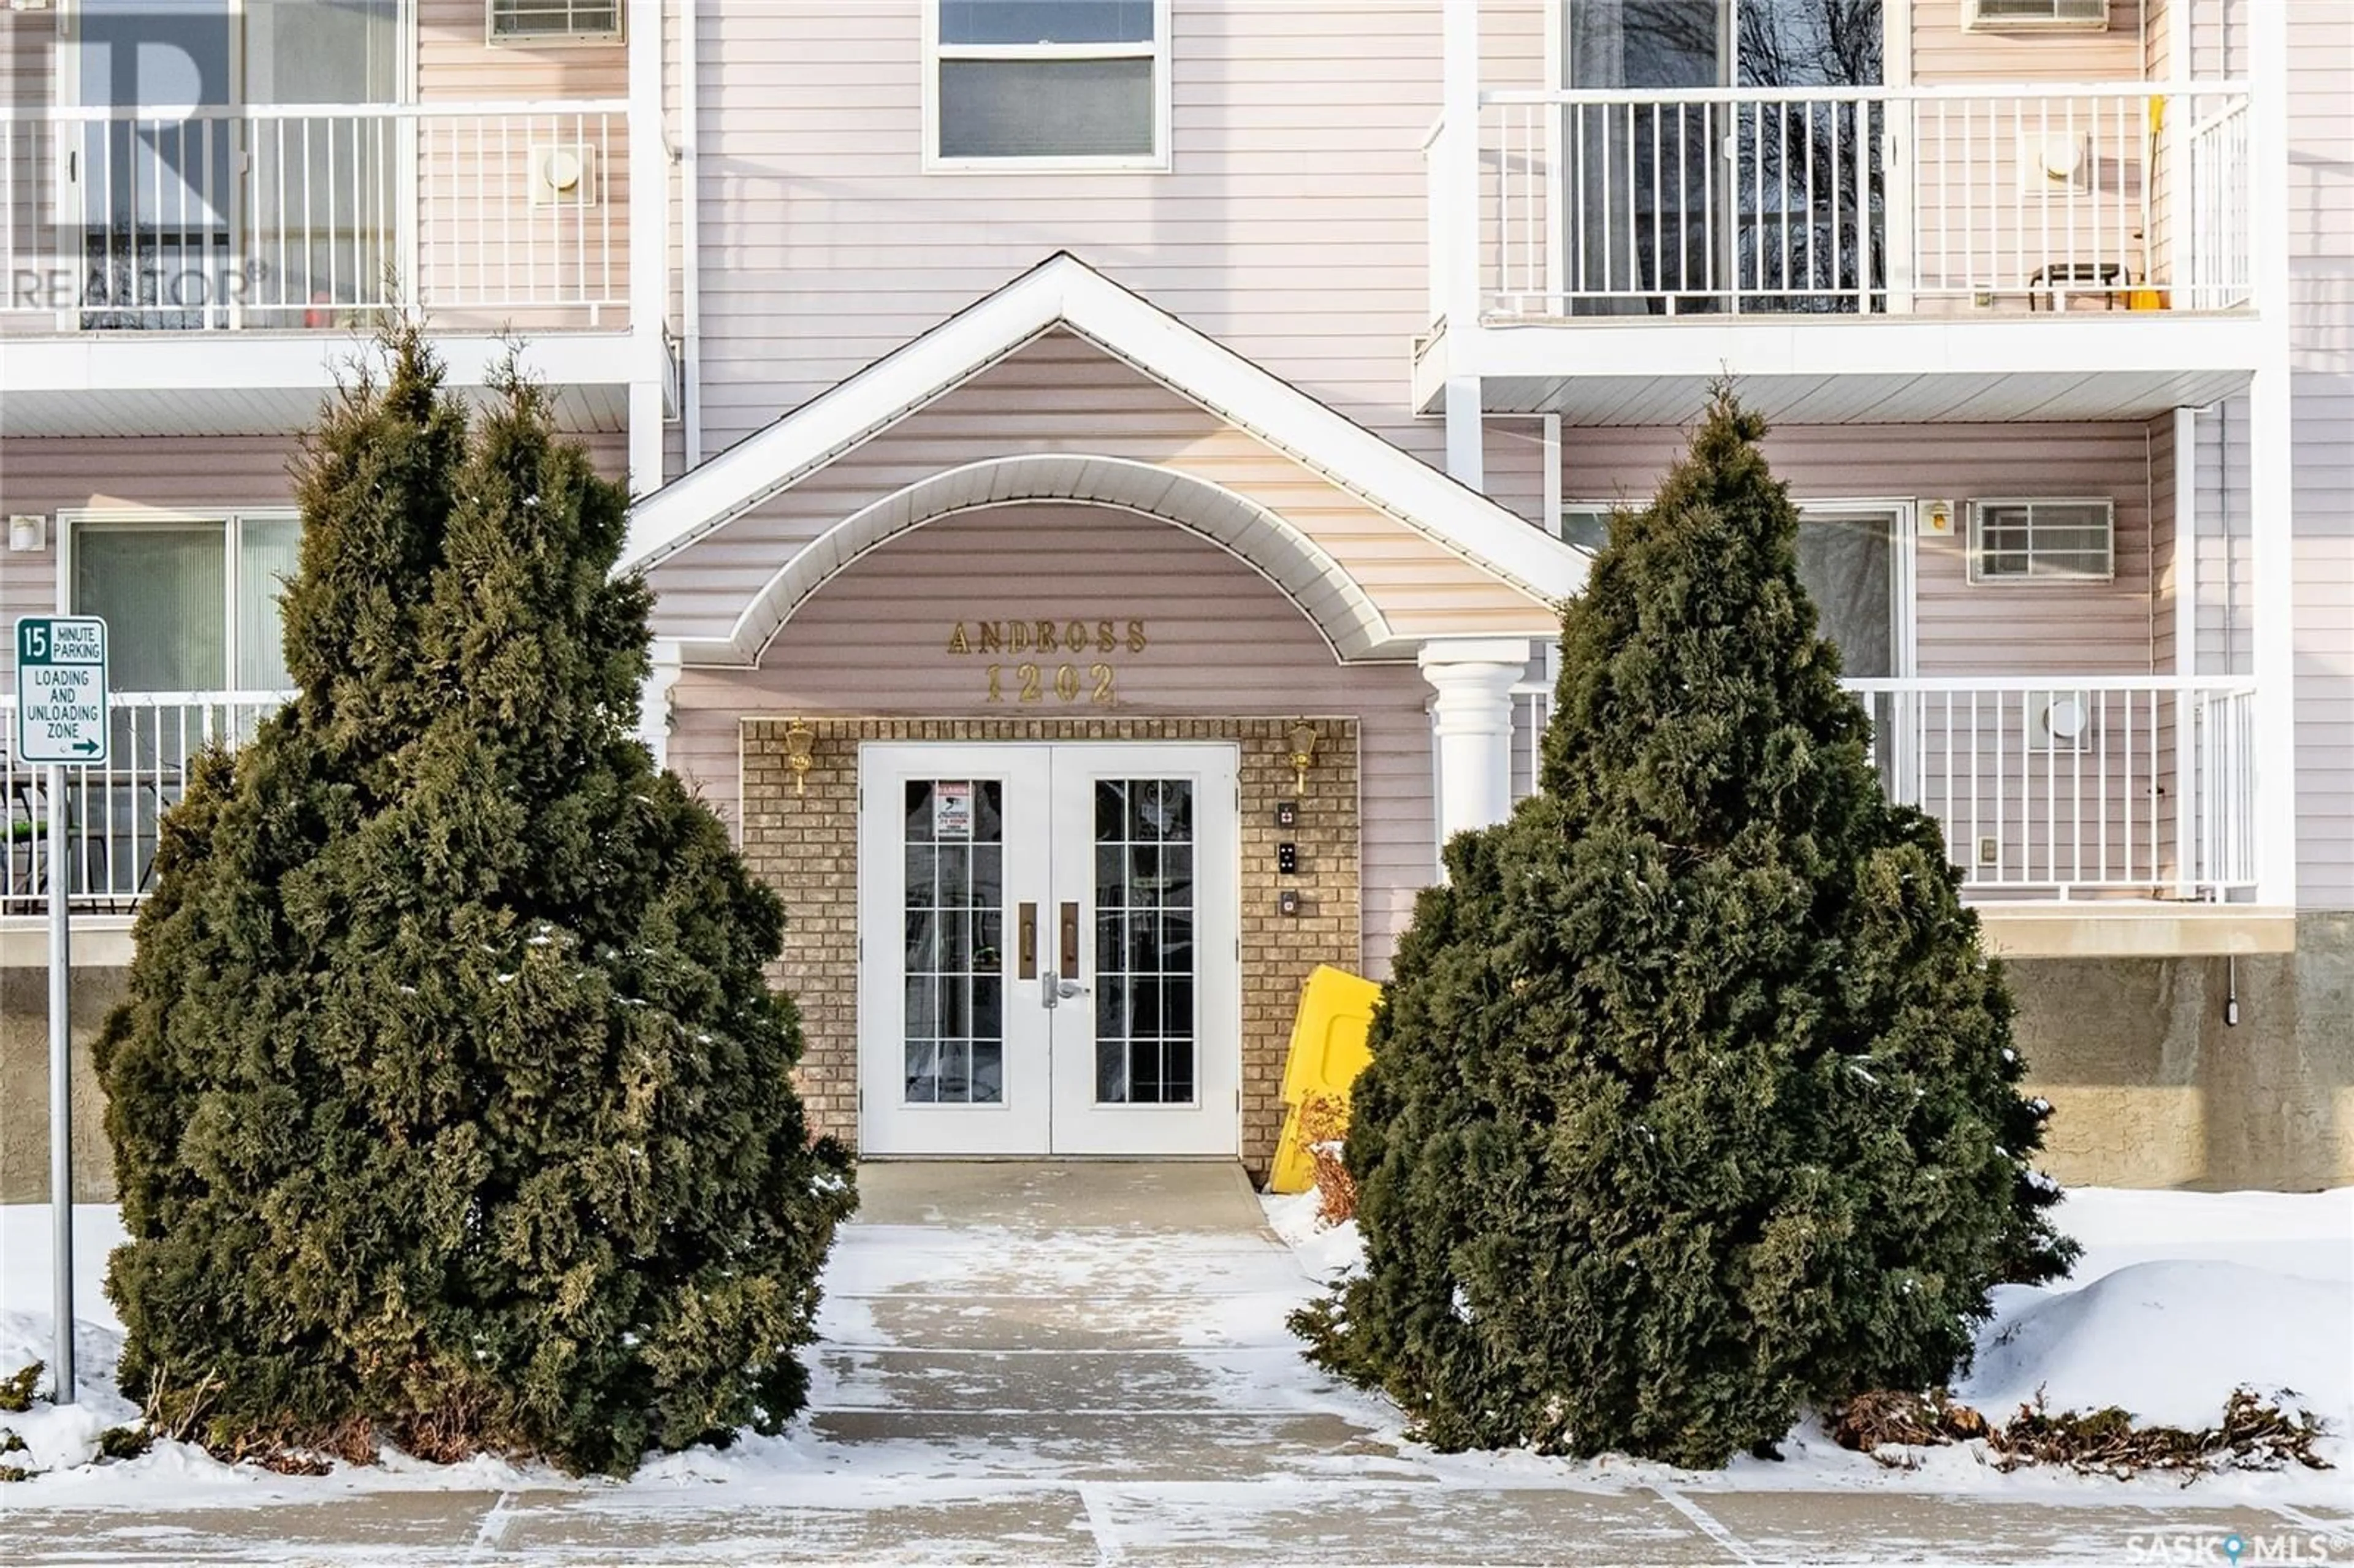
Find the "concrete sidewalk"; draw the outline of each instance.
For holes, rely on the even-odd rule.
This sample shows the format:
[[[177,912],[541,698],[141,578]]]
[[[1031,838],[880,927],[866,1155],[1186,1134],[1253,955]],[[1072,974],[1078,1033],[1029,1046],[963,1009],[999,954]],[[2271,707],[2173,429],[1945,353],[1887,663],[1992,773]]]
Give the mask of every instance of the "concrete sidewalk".
[[[1446,1459],[1400,1443],[1395,1414],[1302,1364],[1282,1319],[1313,1289],[1231,1165],[878,1164],[861,1171],[864,1206],[831,1266],[809,1429],[790,1440],[661,1462],[627,1484],[402,1491],[403,1477],[261,1481],[227,1505],[143,1510],[134,1499],[28,1506],[3,1495],[8,1562],[656,1563],[660,1562],[1441,1563],[2226,1562],[2221,1539],[2237,1531],[2255,1560],[2354,1559],[2354,1510],[2206,1505],[2196,1496],[2084,1488],[2052,1504],[1890,1489],[1744,1490],[1676,1485],[1520,1457]]]

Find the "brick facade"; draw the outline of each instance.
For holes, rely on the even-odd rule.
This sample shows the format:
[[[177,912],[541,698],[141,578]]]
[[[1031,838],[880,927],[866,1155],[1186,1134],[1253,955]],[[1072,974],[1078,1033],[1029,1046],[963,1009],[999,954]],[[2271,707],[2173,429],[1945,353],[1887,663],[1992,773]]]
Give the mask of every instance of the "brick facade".
[[[1361,938],[1358,730],[1353,717],[1315,717],[1320,737],[1305,799],[1297,796],[1287,739],[1291,718],[965,719],[811,718],[811,764],[797,789],[784,739],[793,719],[748,716],[741,721],[743,850],[750,867],[785,898],[790,916],[777,979],[797,997],[807,1041],[800,1084],[815,1127],[854,1143],[857,1120],[857,748],[864,741],[1229,741],[1238,746],[1240,885],[1243,1159],[1256,1178],[1269,1165],[1281,1118],[1280,1077],[1296,1003],[1309,972],[1320,963],[1359,969]],[[1278,844],[1285,841],[1299,848],[1299,871],[1288,877],[1278,871]],[[1276,826],[1277,806],[1297,800],[1299,821],[1289,829]],[[1278,913],[1279,894],[1299,895],[1298,915]]]

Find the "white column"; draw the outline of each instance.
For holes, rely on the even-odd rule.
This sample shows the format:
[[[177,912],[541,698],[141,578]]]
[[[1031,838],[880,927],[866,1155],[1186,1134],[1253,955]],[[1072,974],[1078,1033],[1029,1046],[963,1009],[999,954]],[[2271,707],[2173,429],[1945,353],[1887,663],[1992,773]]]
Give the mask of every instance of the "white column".
[[[2250,149],[2253,285],[2263,332],[2259,363],[2249,383],[2248,502],[2251,534],[2252,672],[2254,681],[2255,868],[2260,903],[2292,906],[2296,896],[2296,690],[2295,683],[2293,465],[2289,336],[2289,232],[2286,90],[2289,70],[2285,5],[2257,5],[2248,7],[2251,131]]]
[[[1431,705],[1440,842],[1458,832],[1503,821],[1511,810],[1512,686],[1523,676],[1530,654],[1526,639],[1479,639],[1427,642],[1419,654],[1420,670],[1436,694]]]
[[[1484,490],[1484,424],[1480,404],[1481,381],[1476,376],[1450,377],[1447,383],[1445,417],[1447,470],[1451,478],[1474,490]]]
[[[682,673],[682,649],[674,639],[655,639],[651,649],[652,663],[640,694],[639,737],[651,752],[657,770],[668,766],[667,745],[672,725],[672,692]]]
[[[1473,490],[1484,488],[1484,435],[1479,379],[1476,374],[1480,297],[1479,37],[1478,0],[1454,0],[1443,7],[1443,132],[1436,149],[1437,175],[1430,196],[1437,207],[1441,254],[1430,260],[1441,275],[1441,308],[1447,321],[1446,351],[1449,366],[1473,373],[1450,376],[1446,385],[1445,428],[1447,472]]]
[[[645,495],[663,484],[665,406],[671,378],[663,332],[669,303],[669,157],[663,130],[663,0],[630,0],[627,16],[628,145],[631,205],[629,226],[630,302],[629,440],[630,485],[634,494]]]

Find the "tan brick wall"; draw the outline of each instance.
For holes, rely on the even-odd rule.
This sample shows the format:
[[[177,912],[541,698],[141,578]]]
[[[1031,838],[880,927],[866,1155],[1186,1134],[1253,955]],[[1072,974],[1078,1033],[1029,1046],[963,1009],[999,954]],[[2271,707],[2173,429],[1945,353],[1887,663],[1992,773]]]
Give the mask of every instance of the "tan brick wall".
[[[1358,722],[1347,717],[1315,717],[1320,737],[1305,799],[1298,797],[1288,757],[1288,718],[966,719],[815,718],[805,721],[813,736],[811,767],[797,787],[783,739],[793,719],[746,716],[740,726],[744,853],[753,870],[784,897],[790,916],[777,978],[798,1000],[807,1043],[799,1079],[814,1126],[854,1143],[856,1128],[857,857],[857,756],[864,741],[1230,741],[1238,747],[1243,1130],[1243,1160],[1256,1176],[1269,1164],[1282,1116],[1280,1078],[1296,1002],[1309,972],[1320,962],[1354,969],[1361,950],[1360,796]],[[1278,844],[1288,841],[1299,847],[1299,872],[1288,878],[1278,872]],[[1297,800],[1299,821],[1288,830],[1276,826],[1277,806]],[[1299,895],[1299,915],[1278,914],[1279,894]]]

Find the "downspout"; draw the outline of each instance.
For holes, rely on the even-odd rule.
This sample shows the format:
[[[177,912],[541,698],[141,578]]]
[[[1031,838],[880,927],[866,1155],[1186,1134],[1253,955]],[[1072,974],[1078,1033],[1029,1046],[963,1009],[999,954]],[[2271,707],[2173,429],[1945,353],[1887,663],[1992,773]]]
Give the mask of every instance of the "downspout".
[[[682,233],[682,413],[685,469],[691,471],[704,461],[700,322],[699,19],[697,0],[679,0],[681,89]]]

